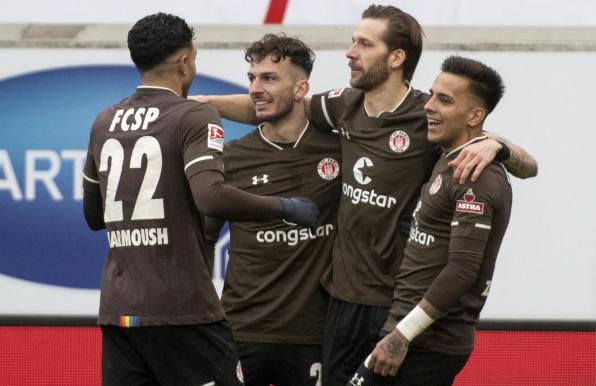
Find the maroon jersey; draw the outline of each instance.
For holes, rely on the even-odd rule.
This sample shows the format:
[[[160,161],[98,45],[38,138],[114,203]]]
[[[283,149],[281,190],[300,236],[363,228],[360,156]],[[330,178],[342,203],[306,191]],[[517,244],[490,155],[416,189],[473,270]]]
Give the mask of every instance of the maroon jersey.
[[[209,323],[222,319],[224,315],[212,282],[210,268],[212,264],[206,257],[203,218],[196,208],[186,179],[200,171],[213,169],[223,171],[223,164],[220,157],[223,144],[223,132],[217,112],[210,106],[181,98],[169,89],[153,87],[139,87],[135,94],[100,113],[92,126],[84,175],[84,188],[92,192],[101,191],[109,250],[102,273],[99,323],[108,325],[137,326]]]
[[[477,138],[441,158],[437,163],[431,177],[421,190],[421,197],[414,213],[414,218],[400,271],[396,278],[395,291],[389,318],[383,329],[389,331],[425,297],[434,306],[445,313],[414,340],[413,344],[435,351],[453,354],[468,354],[473,350],[475,325],[489,291],[498,251],[510,217],[512,196],[507,174],[502,165],[494,162],[485,169],[476,182],[468,182],[462,185],[453,180],[453,170],[447,163],[455,157],[462,148],[481,139]],[[448,282],[439,278],[449,270],[455,274]],[[456,287],[462,289],[454,297],[451,293]]]
[[[423,107],[429,96],[411,88],[406,96],[393,111],[384,112],[377,116],[370,116],[364,106],[364,92],[357,89],[340,89],[313,96],[311,103],[311,113],[315,124],[321,128],[338,130],[341,135],[342,163],[342,190],[338,222],[338,231],[333,250],[333,264],[332,275],[323,283],[334,297],[354,303],[390,307],[394,285],[394,279],[399,267],[405,242],[400,234],[408,231],[410,219],[422,185],[426,181],[439,154],[438,148],[428,143],[425,113]]]
[[[318,228],[314,231],[279,220],[264,222],[231,222],[229,258],[222,300],[236,341],[308,344],[321,344],[326,307],[326,300],[320,284],[321,277],[330,264],[333,241],[336,234],[336,219],[339,200],[340,168],[339,162],[340,158],[339,140],[336,134],[320,131],[308,123],[295,144],[283,145],[273,143],[263,136],[260,127],[240,139],[226,143],[224,155],[226,181],[243,190],[260,195],[291,196],[305,196],[316,202],[320,210]]]

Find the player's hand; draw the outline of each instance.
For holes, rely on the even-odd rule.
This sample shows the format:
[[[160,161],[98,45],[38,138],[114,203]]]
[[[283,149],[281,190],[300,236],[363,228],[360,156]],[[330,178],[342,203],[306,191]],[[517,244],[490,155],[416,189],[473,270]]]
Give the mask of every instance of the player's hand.
[[[407,353],[409,345],[409,341],[395,328],[393,331],[378,342],[368,361],[367,367],[374,372],[383,376],[395,376],[397,373]]]
[[[463,149],[461,151],[455,159],[449,162],[449,164],[454,170],[453,179],[457,181],[461,184],[464,184],[471,175],[471,181],[475,182],[486,167],[491,163],[502,146],[500,143],[493,139],[487,139],[467,146]]]
[[[316,232],[319,211],[317,205],[309,199],[304,197],[292,197],[288,198],[280,198],[283,208],[283,218],[289,222],[308,227],[313,233]]]

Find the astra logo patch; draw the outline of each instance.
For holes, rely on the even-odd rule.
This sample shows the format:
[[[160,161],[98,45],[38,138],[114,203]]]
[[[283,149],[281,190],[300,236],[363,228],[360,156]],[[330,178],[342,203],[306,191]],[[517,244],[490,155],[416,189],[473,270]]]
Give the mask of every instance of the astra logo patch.
[[[471,213],[478,214],[484,214],[484,203],[474,201],[475,199],[475,195],[470,187],[463,196],[464,200],[456,200],[456,211],[461,212]]]
[[[209,133],[208,140],[208,147],[219,151],[223,151],[224,137],[224,132],[223,128],[215,124],[210,123],[208,126]]]
[[[326,180],[332,180],[336,178],[339,174],[339,163],[335,159],[331,158],[324,158],[318,163],[317,170],[320,177]]]
[[[410,139],[408,135],[403,131],[398,130],[393,133],[390,137],[389,141],[389,145],[392,150],[397,153],[403,153],[409,148],[410,144]]]

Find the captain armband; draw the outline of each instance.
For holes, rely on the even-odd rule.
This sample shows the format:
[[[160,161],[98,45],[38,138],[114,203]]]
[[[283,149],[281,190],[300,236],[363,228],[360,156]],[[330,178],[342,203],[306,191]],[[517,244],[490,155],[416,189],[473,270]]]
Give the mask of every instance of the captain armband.
[[[411,311],[397,324],[396,329],[410,342],[418,335],[435,321],[418,305]]]

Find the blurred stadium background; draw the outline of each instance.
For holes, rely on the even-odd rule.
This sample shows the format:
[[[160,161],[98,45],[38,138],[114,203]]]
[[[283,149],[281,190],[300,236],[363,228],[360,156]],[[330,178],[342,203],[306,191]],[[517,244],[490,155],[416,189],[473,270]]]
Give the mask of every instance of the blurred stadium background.
[[[100,336],[95,324],[99,295],[99,278],[106,249],[105,234],[88,231],[81,213],[81,175],[90,127],[98,111],[131,93],[139,80],[126,50],[126,32],[138,18],[161,10],[179,15],[194,25],[198,44],[197,75],[191,94],[246,92],[246,66],[242,49],[267,32],[283,32],[304,39],[318,54],[310,84],[313,92],[347,86],[348,74],[344,52],[367,1],[264,0],[188,1],[82,1],[0,0],[0,329],[0,385],[100,385]],[[540,164],[539,177],[524,181],[513,179],[514,203],[510,226],[502,246],[490,296],[482,315],[476,350],[456,385],[596,385],[596,225],[596,180],[591,151],[596,138],[593,121],[596,59],[596,3],[592,0],[512,0],[490,1],[459,0],[387,1],[414,15],[426,31],[425,49],[412,84],[418,89],[428,90],[444,58],[453,53],[480,59],[500,71],[507,87],[504,99],[488,121],[488,128],[527,148]],[[221,289],[228,241],[225,232],[218,245],[214,283]],[[244,135],[251,127],[225,121],[226,140]]]

